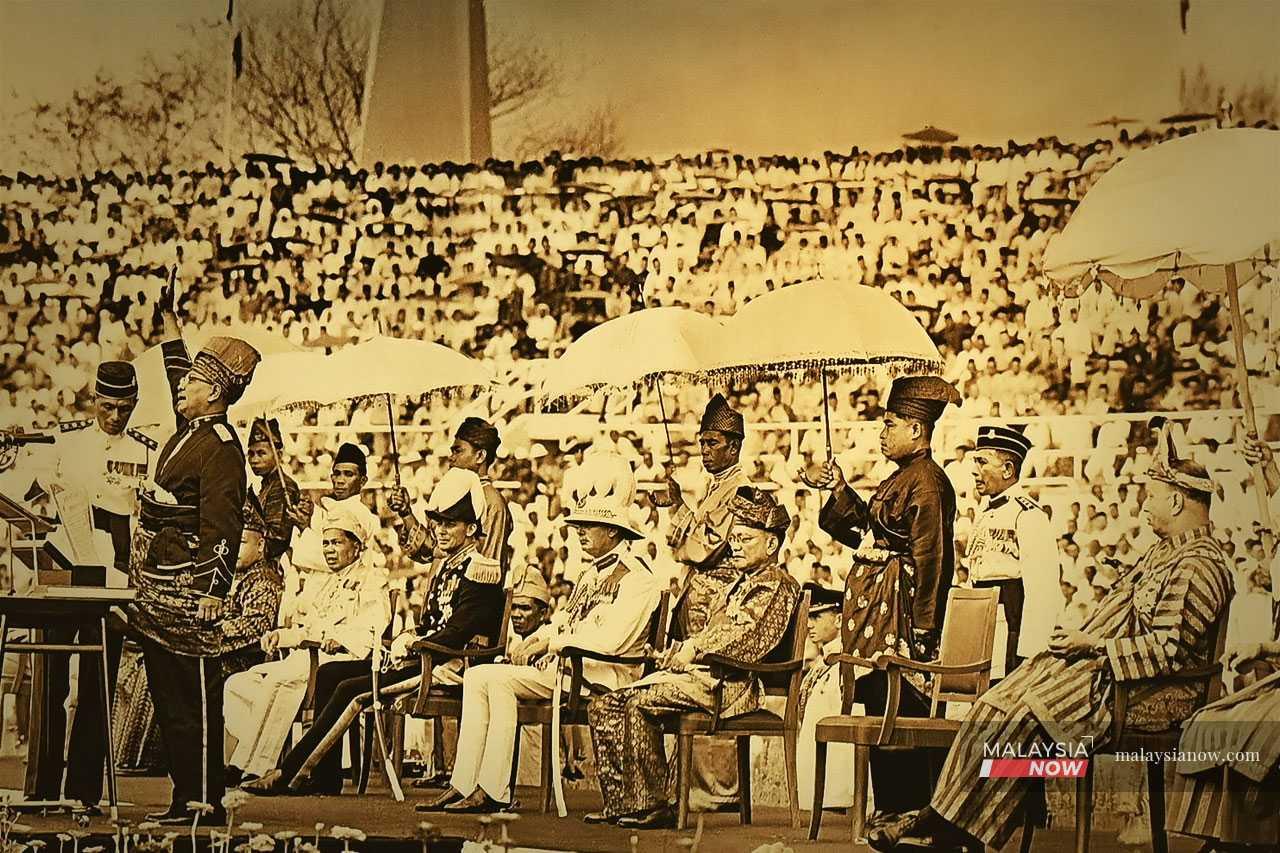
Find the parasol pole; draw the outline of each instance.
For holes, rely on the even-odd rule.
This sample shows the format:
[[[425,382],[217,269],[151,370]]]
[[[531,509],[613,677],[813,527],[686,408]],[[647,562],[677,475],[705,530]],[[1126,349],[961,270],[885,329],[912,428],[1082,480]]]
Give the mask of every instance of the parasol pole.
[[[271,433],[268,420],[264,416],[263,421],[268,434],[268,442],[280,485],[282,489],[286,512],[291,511],[293,507],[291,503],[285,477],[281,467],[281,459],[276,447],[274,437]]]
[[[1234,263],[1226,263],[1225,270],[1232,329],[1236,358],[1237,385],[1240,390],[1242,405],[1248,430],[1254,436],[1260,436],[1253,403],[1244,346],[1244,325],[1239,304],[1237,271]],[[1264,543],[1265,552],[1270,556],[1275,544],[1275,535],[1273,530],[1266,485],[1266,480],[1262,464],[1253,465],[1252,475]]]
[[[391,394],[387,391],[384,395],[388,417],[389,434],[394,468],[395,486],[401,487],[401,475],[398,454],[398,446],[394,427],[395,419],[391,398]]]
[[[833,458],[830,424],[830,418],[828,406],[828,390],[827,375],[824,366],[821,370],[822,390],[822,407],[827,453],[829,460]]]
[[[669,465],[673,467],[674,461],[672,446],[672,441],[669,429],[668,419],[666,415],[660,376],[655,378],[663,424],[665,433],[668,452]]]

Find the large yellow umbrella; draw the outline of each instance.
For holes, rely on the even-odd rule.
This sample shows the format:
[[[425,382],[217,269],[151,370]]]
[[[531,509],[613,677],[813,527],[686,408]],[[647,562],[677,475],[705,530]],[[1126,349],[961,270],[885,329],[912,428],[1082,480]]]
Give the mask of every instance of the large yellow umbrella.
[[[1180,277],[1209,292],[1227,294],[1236,356],[1237,383],[1249,431],[1258,433],[1244,349],[1244,329],[1238,294],[1240,279],[1250,280],[1280,250],[1280,132],[1260,129],[1227,129],[1206,131],[1168,141],[1126,157],[1103,176],[1082,201],[1063,232],[1049,242],[1045,255],[1045,272],[1067,288],[1082,287],[1100,278],[1123,296],[1148,299],[1160,293],[1171,277]],[[1273,539],[1263,471],[1255,467],[1254,480],[1259,512],[1267,539]]]

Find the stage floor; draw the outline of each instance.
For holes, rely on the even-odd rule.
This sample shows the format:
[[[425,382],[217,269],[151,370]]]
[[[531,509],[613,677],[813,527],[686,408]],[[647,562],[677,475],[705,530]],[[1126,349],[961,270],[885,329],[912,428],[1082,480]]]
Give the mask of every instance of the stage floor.
[[[422,849],[413,839],[418,825],[424,820],[432,822],[443,836],[478,841],[483,830],[476,817],[416,814],[412,804],[425,800],[432,792],[407,789],[405,803],[395,803],[384,787],[373,787],[363,798],[352,792],[339,797],[254,798],[235,819],[261,823],[266,834],[290,829],[310,838],[317,822],[360,829],[370,836],[371,843],[361,849]],[[806,826],[797,830],[789,827],[785,808],[756,807],[753,826],[740,826],[736,814],[706,814],[700,853],[744,853],[779,842],[798,851],[832,851],[867,850],[863,845],[850,845],[850,820],[839,813],[824,816],[821,841],[813,843],[806,841],[807,812],[803,813]],[[524,806],[509,830],[517,848],[574,853],[629,853],[631,833],[611,827],[589,826],[580,821],[581,815],[600,806],[598,794],[585,791],[568,791],[569,818],[538,814],[535,806]],[[137,825],[147,813],[168,805],[169,783],[166,778],[121,776],[121,817]],[[637,851],[661,853],[685,853],[679,840],[692,837],[691,832],[653,831],[638,834]],[[1073,849],[1071,831],[1059,829],[1036,834],[1034,851],[1067,851]],[[20,820],[38,833],[55,833],[71,829],[69,817],[32,815],[24,815]],[[15,757],[0,758],[0,788],[20,788],[23,763]],[[1098,853],[1134,850],[1118,845],[1114,831],[1095,831],[1091,848]],[[1170,850],[1181,853],[1197,850],[1200,845],[1174,837]],[[111,833],[110,820],[96,817],[88,829],[94,833]],[[525,803],[537,803],[537,789],[521,788],[517,796]],[[456,842],[439,845],[440,852],[459,849]],[[497,826],[490,828],[489,837],[495,839]],[[1017,850],[1017,835],[1009,849]],[[388,839],[407,839],[397,844]]]

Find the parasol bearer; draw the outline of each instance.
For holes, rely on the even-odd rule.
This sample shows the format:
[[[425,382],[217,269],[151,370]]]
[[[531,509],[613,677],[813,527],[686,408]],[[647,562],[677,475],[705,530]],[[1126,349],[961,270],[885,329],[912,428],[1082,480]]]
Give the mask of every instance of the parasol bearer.
[[[259,481],[251,490],[263,510],[266,527],[265,538],[265,553],[268,559],[277,560],[288,550],[297,521],[293,516],[301,498],[300,490],[295,480],[284,473],[282,468],[283,444],[279,421],[274,418],[254,420],[250,429],[246,451],[247,462],[251,471]]]
[[[955,569],[954,536],[956,497],[948,477],[932,458],[931,445],[934,426],[949,404],[960,405],[961,397],[953,385],[938,377],[899,377],[891,386],[880,436],[880,450],[898,469],[879,485],[868,502],[848,486],[839,465],[829,459],[818,478],[801,477],[812,488],[832,490],[819,516],[819,527],[848,548],[859,548],[867,531],[873,535],[874,547],[856,552],[845,585],[841,632],[846,652],[869,659],[885,653],[902,655],[921,662],[936,659],[946,600]],[[930,791],[930,769],[927,757],[917,751],[895,753],[890,763],[882,750],[872,749],[870,765],[876,805],[891,812],[907,812],[927,804]],[[881,669],[857,678],[854,696],[872,715],[883,713],[887,699],[887,678]],[[902,716],[930,716],[925,684],[909,675],[904,681],[899,711]]]
[[[667,493],[654,495],[659,506],[673,507],[671,529],[668,539],[676,560],[688,569],[685,589],[676,607],[676,627],[683,636],[690,636],[703,628],[713,611],[723,604],[729,587],[741,572],[723,565],[728,549],[727,534],[733,523],[732,504],[738,489],[750,484],[739,462],[746,427],[743,416],[731,408],[724,397],[718,393],[707,403],[697,435],[703,467],[711,479],[705,495],[693,505],[686,503],[680,486],[670,474],[666,479]]]
[[[1059,583],[1059,557],[1049,518],[1041,506],[1027,494],[1020,480],[1023,463],[1033,444],[1020,430],[1007,426],[980,426],[973,456],[976,490],[983,501],[964,557],[970,583],[977,588],[998,588],[1002,615],[1008,631],[1005,647],[996,651],[993,671],[1004,676],[1023,660],[1045,650],[1064,604]]]
[[[139,594],[129,608],[130,623],[139,633],[149,685],[164,740],[173,790],[170,808],[149,818],[168,824],[188,824],[194,815],[186,803],[194,801],[218,805],[223,794],[221,636],[218,621],[222,599],[230,588],[243,524],[243,510],[247,489],[244,451],[226,416],[227,409],[242,395],[261,356],[252,346],[237,338],[213,337],[197,355],[177,395],[178,430],[161,451],[152,486],[143,492],[140,524],[133,541],[131,572]]]

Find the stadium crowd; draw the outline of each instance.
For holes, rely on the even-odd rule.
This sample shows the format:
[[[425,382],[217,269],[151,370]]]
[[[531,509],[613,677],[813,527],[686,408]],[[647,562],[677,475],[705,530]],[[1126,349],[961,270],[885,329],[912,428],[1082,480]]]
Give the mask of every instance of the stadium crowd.
[[[1028,419],[1036,450],[1028,464],[1051,511],[1073,600],[1081,611],[1112,578],[1095,568],[1099,555],[1120,560],[1144,546],[1135,539],[1144,458],[1134,421],[1114,413],[1227,409],[1236,405],[1225,313],[1216,298],[1175,279],[1161,300],[1126,302],[1100,283],[1070,297],[1054,290],[1039,268],[1044,247],[1088,188],[1118,159],[1160,136],[1122,136],[1083,146],[1044,138],[1028,144],[753,158],[717,151],[660,162],[547,159],[523,164],[373,166],[372,170],[331,169],[257,155],[236,168],[168,169],[151,175],[105,173],[76,179],[0,175],[0,334],[5,397],[0,426],[44,427],[85,410],[99,360],[135,357],[158,340],[153,310],[172,269],[185,292],[183,314],[202,329],[255,327],[300,345],[332,347],[378,334],[431,339],[510,369],[511,392],[490,414],[509,420],[536,407],[529,360],[553,356],[595,324],[642,306],[672,305],[725,315],[764,292],[816,277],[885,288],[915,313],[937,343],[965,405],[942,423],[938,452],[960,494],[960,542],[977,504],[965,458],[976,418]],[[656,396],[606,399],[607,426],[554,440],[507,441],[494,476],[514,489],[516,558],[558,577],[577,564],[576,542],[556,524],[559,471],[606,440],[634,462],[641,482],[657,483],[668,460]],[[823,461],[818,384],[783,381],[725,390],[752,427],[745,454],[754,481],[776,484],[794,519],[785,559],[798,578],[839,578],[847,568],[832,540],[816,528],[817,502],[796,476]],[[383,414],[335,407],[295,419],[286,466],[306,486],[326,481],[337,427],[355,432],[372,450],[370,485],[390,483],[393,467]],[[1249,590],[1261,547],[1255,532],[1236,523],[1248,472],[1233,450],[1233,418],[1208,413],[1188,420],[1188,438],[1228,485],[1219,520]],[[839,457],[855,482],[874,482],[887,473],[870,440],[883,389],[857,375],[833,381],[829,401]],[[402,476],[423,496],[441,473],[438,441],[469,405],[465,399],[404,400],[398,415]],[[1276,266],[1243,285],[1248,360],[1263,410],[1275,410],[1279,324],[1271,307]],[[701,387],[675,387],[664,401],[672,422],[690,424],[707,398]],[[692,485],[701,475],[688,431],[677,430],[673,461],[678,478]],[[663,531],[664,511],[646,504],[647,521]],[[393,536],[383,535],[383,554],[395,553]]]

